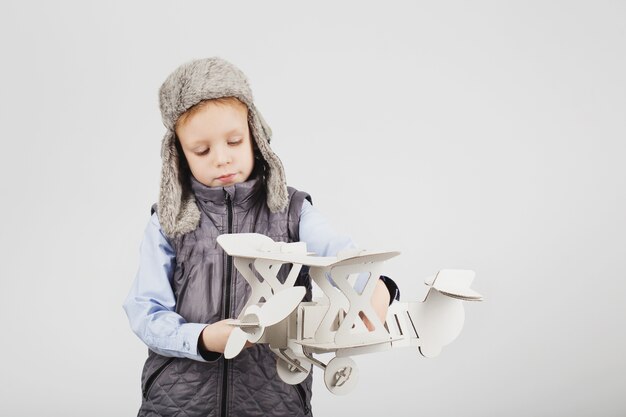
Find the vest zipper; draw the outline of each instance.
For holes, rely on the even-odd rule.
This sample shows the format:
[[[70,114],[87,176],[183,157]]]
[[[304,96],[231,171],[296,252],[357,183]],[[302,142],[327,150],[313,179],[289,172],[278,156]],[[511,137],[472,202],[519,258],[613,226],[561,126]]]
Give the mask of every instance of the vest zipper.
[[[148,395],[151,388],[153,384],[156,380],[163,372],[173,361],[175,358],[171,357],[173,358],[170,358],[163,364],[147,379],[144,390],[143,391],[143,398],[147,398]]]
[[[306,415],[308,415],[310,410],[309,409],[306,404],[305,399],[305,394],[304,389],[301,384],[296,384],[298,385],[294,385],[300,399],[305,416]]]
[[[227,262],[226,277],[226,281],[223,306],[224,304],[224,319],[230,318],[231,312],[230,298],[231,298],[232,273],[233,263],[231,256],[226,255]],[[222,400],[221,415],[224,417],[228,416],[227,410],[228,384],[228,380],[229,360],[224,359],[222,394]],[[233,215],[232,202],[229,194],[226,192],[226,200],[228,212],[228,218],[227,229],[229,234],[233,232],[233,224],[232,226]]]

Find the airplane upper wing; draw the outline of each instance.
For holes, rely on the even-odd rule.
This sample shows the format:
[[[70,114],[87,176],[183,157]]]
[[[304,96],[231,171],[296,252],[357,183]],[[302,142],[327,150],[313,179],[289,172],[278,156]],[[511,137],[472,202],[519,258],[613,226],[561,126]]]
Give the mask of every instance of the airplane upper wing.
[[[271,260],[320,267],[336,266],[368,262],[380,262],[400,254],[400,252],[370,252],[362,250],[349,252],[345,252],[337,257],[324,257],[316,256],[311,252],[307,252],[305,242],[295,242],[291,243],[281,242],[276,242],[268,236],[256,233],[239,233],[235,234],[223,234],[217,237],[217,241],[229,256]]]

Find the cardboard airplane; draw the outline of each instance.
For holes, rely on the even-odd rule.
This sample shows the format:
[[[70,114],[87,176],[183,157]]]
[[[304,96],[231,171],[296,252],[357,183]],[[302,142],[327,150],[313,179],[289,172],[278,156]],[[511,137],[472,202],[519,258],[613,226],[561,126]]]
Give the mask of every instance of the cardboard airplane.
[[[381,322],[370,303],[384,261],[396,256],[400,252],[370,252],[363,250],[351,250],[340,253],[335,257],[320,257],[306,251],[306,242],[277,242],[264,235],[252,233],[221,234],[216,241],[233,258],[236,268],[251,286],[251,295],[237,320],[232,320],[230,324],[235,326],[227,342],[224,355],[227,359],[237,356],[247,343],[267,343],[277,357],[277,374],[287,384],[298,384],[308,376],[314,364],[324,370],[325,386],[333,393],[339,395],[347,394],[355,387],[358,380],[358,369],[350,356],[413,346],[425,357],[434,357],[460,334],[464,321],[463,301],[482,301],[482,296],[470,288],[475,273],[468,270],[442,270],[425,281],[429,289],[423,300],[414,302],[393,302],[389,307],[385,323]],[[304,287],[294,285],[302,266],[308,266],[310,275],[325,295],[310,302],[301,302],[306,292]],[[358,274],[370,275],[360,294],[351,283]],[[335,357],[325,364],[312,355],[335,351]],[[278,278],[278,272],[285,263],[292,265],[287,277],[282,283]],[[370,331],[359,314],[366,316],[373,327]]]

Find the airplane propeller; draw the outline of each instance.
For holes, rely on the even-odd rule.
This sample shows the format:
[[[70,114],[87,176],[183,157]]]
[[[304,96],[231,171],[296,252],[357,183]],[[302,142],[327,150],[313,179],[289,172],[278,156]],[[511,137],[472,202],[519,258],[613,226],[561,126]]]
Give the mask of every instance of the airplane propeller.
[[[244,347],[247,341],[253,343],[259,340],[263,334],[265,328],[279,322],[288,316],[298,305],[303,298],[306,292],[306,288],[299,286],[285,289],[277,293],[260,306],[255,304],[249,306],[246,310],[242,319],[231,324],[235,327],[231,333],[225,346],[224,357],[230,359],[238,355]]]

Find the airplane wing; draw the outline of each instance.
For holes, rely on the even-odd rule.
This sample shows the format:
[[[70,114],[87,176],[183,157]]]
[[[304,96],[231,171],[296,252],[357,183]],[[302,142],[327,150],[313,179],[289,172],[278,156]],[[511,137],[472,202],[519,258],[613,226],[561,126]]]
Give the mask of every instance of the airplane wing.
[[[300,264],[317,267],[324,267],[384,261],[400,254],[400,252],[372,252],[361,250],[345,251],[336,257],[327,257],[313,256],[314,252],[307,252],[305,242],[276,242],[268,236],[256,233],[238,233],[236,234],[223,234],[217,237],[217,242],[230,256],[247,258],[262,259]]]

